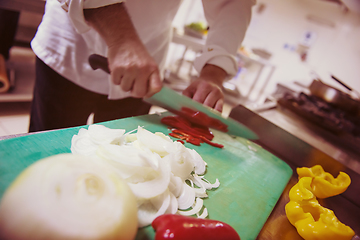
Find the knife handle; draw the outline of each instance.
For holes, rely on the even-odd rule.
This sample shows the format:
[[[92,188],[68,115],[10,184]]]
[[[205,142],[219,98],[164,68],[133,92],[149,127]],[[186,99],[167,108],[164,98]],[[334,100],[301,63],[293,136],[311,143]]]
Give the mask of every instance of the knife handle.
[[[91,54],[88,59],[89,63],[93,70],[100,69],[101,69],[106,72],[110,74],[110,71],[108,67],[108,59],[106,57],[96,54]]]
[[[337,78],[335,76],[331,75],[332,79],[333,79],[344,87],[350,91],[352,91],[352,89]]]

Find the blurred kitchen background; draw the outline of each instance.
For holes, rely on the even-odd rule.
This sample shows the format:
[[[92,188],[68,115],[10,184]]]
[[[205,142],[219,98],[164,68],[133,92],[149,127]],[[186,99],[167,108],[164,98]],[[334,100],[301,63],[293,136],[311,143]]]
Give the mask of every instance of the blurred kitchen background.
[[[360,0],[258,0],[253,9],[252,19],[243,43],[237,54],[239,69],[237,76],[224,85],[226,104],[224,115],[228,114],[232,108],[240,104],[259,112],[266,108],[270,108],[276,106],[276,96],[284,90],[295,91],[306,88],[316,79],[320,79],[325,83],[336,87],[345,92],[350,91],[335,81],[332,76],[340,80],[352,89],[351,94],[360,92]],[[20,17],[14,46],[11,50],[11,56],[7,64],[12,85],[10,91],[0,94],[0,136],[24,133],[28,131],[30,105],[35,72],[34,67],[35,57],[29,47],[29,43],[34,35],[37,27],[41,20],[44,4],[43,0],[0,0],[0,8],[7,9],[16,9],[20,11]],[[165,83],[178,91],[182,91],[196,74],[192,67],[192,62],[199,52],[206,38],[206,34],[193,27],[202,24],[206,29],[206,22],[202,9],[200,0],[184,0],[180,10],[173,23],[174,27],[173,41],[169,49]]]

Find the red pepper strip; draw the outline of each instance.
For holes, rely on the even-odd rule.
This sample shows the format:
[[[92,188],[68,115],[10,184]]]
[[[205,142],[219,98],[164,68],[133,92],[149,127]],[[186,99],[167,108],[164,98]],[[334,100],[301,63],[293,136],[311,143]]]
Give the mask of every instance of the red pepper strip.
[[[197,139],[191,139],[187,138],[186,141],[194,145],[199,146],[201,145],[201,142]]]
[[[187,116],[188,120],[189,119],[189,117],[191,122],[195,122],[203,126],[215,128],[215,129],[226,132],[228,131],[228,126],[217,119],[209,117],[208,115],[202,112],[194,110],[191,109],[186,107],[182,107],[180,112],[182,113],[180,114]]]
[[[211,142],[214,136],[213,137],[212,133],[208,130],[203,129],[205,128],[191,127],[191,123],[187,121],[187,120],[180,117],[169,116],[161,119],[161,122],[169,126],[177,128],[179,129],[175,129],[171,131],[174,133],[168,135],[184,140],[178,135],[176,135],[176,133],[184,136],[188,138],[184,139],[188,142],[193,144],[199,146],[201,142],[205,142],[210,145],[216,147],[221,148],[225,147],[223,145]],[[191,138],[189,137],[192,136]]]
[[[194,138],[193,136],[186,134],[178,134],[173,132],[168,134],[170,135],[170,136],[181,139],[181,140],[185,140],[190,143],[195,145],[200,146],[200,145],[203,141],[202,140],[198,138]],[[174,130],[176,130],[175,128]]]
[[[179,129],[186,130],[189,132],[193,132],[199,135],[203,135],[207,137],[209,140],[213,139],[214,135],[212,134],[208,128],[206,130],[205,128],[193,127],[191,123],[185,119],[184,119],[180,117],[176,117],[168,116],[170,117],[165,117],[160,121],[165,124]]]
[[[168,117],[163,117],[161,120],[161,122],[171,127],[181,128],[182,129],[186,129],[190,127],[191,126],[187,125],[182,121],[178,118],[173,116],[166,116]]]
[[[203,141],[201,139],[192,137],[193,136],[188,136],[190,137],[186,137],[186,141],[194,145],[199,146],[200,146],[200,145]]]
[[[240,237],[233,227],[223,222],[215,220],[195,218],[196,217],[185,216],[173,214],[166,214],[158,217],[152,222],[152,226],[156,232],[155,236],[155,240],[162,240],[166,239],[179,240],[193,239],[200,240],[217,240],[221,239],[232,240],[240,240]]]
[[[174,129],[172,129],[172,133],[181,135],[187,137],[191,136],[191,133],[186,132],[186,130]]]
[[[161,122],[171,127],[177,128],[179,129],[186,130],[190,132],[195,132],[196,134],[205,136],[210,140],[212,140],[214,136],[210,131],[208,128],[193,127],[191,123],[187,120],[181,117],[175,116],[166,116],[168,117],[163,117],[161,120]]]
[[[182,139],[180,140],[184,140],[187,138],[184,136],[182,136],[178,134],[174,133],[169,133],[169,135],[175,138]]]
[[[187,131],[185,130],[173,129],[172,132],[178,134],[185,136],[189,136],[189,135],[204,141],[206,143],[210,145],[215,147],[222,148],[224,147],[224,145],[212,142],[204,136],[195,134]]]
[[[199,137],[206,143],[210,145],[215,147],[222,148],[224,147],[224,145],[216,143],[213,142],[209,140],[202,136]]]
[[[194,133],[190,131],[181,129],[172,129],[172,132],[178,134],[185,136],[192,136],[197,138],[201,138],[202,135]],[[203,138],[204,138],[208,139],[207,138],[203,136]]]
[[[183,144],[184,144],[184,141],[180,140],[177,140],[177,142],[179,142]]]
[[[196,132],[198,134],[206,137],[210,140],[211,140],[215,137],[214,136],[210,130],[209,128],[205,128],[200,126],[201,127],[197,126],[194,126],[195,124],[192,126],[192,130]]]

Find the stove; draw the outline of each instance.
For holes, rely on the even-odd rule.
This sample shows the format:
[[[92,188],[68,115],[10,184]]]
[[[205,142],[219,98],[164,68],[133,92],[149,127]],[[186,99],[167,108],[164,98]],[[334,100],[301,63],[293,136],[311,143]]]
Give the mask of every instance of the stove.
[[[360,145],[360,116],[355,112],[348,112],[329,103],[316,96],[306,94],[302,92],[296,96],[290,93],[286,93],[277,101],[280,106],[288,109],[302,117],[333,133],[334,134],[340,136],[345,136],[356,142]]]
[[[269,98],[266,104],[257,108],[249,108],[254,112],[289,133],[305,142],[315,148],[318,149],[349,168],[360,174],[360,117],[354,113],[345,111],[334,106],[311,94],[308,88],[296,82],[284,84],[278,84],[275,92]]]

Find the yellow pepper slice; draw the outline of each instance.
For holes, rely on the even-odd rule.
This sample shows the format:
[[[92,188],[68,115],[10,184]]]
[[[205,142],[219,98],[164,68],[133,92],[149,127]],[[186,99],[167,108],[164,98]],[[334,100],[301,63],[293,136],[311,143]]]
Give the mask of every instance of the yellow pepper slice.
[[[311,188],[313,192],[317,198],[325,198],[337,195],[343,193],[347,189],[351,182],[350,177],[346,173],[342,172],[335,178],[329,173],[325,172],[321,165],[316,165],[308,169],[307,167],[297,168],[297,172],[300,179],[304,177],[311,177],[312,179]]]
[[[285,209],[286,214],[291,224],[295,226],[300,236],[307,240],[346,240],[350,240],[355,234],[352,229],[339,221],[332,210],[325,208],[320,205],[312,191],[312,177],[302,177],[290,190],[289,194],[290,202],[286,204]]]

